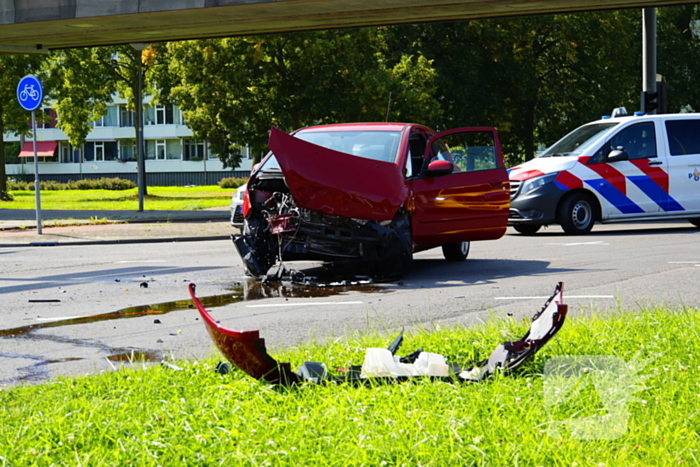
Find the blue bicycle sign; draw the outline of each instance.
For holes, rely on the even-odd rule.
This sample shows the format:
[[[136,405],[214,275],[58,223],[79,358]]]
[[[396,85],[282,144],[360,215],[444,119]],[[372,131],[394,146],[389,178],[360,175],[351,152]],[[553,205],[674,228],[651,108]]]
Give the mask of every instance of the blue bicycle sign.
[[[17,97],[20,105],[24,110],[33,111],[40,107],[43,100],[43,89],[40,80],[36,77],[32,75],[27,75],[20,80],[17,89]]]

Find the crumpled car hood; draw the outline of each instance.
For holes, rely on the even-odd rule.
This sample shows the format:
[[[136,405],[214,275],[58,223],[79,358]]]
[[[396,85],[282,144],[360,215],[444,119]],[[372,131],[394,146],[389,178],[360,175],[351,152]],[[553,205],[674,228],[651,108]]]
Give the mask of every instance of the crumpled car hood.
[[[408,190],[400,170],[396,164],[368,159],[329,149],[307,142],[285,133],[275,128],[271,128],[268,144],[283,171],[287,185],[297,206],[330,215],[376,221],[391,220],[408,196]]]

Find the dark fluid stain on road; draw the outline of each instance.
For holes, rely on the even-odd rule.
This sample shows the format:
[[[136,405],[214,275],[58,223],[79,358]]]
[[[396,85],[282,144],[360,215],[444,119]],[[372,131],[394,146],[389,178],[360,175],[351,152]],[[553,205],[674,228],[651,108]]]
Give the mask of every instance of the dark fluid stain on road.
[[[163,358],[162,352],[158,351],[150,351],[136,350],[134,349],[129,352],[125,352],[111,355],[105,358],[113,362],[125,362],[129,363],[152,362],[161,362]]]
[[[47,341],[97,349],[108,354],[107,359],[113,362],[125,363],[160,362],[163,358],[163,352],[156,350],[148,350],[110,346],[96,341],[84,339],[73,339],[57,335],[35,333],[40,330],[68,326],[90,324],[99,322],[166,314],[175,311],[194,309],[190,299],[148,305],[129,307],[114,312],[39,323],[0,331],[0,339],[20,339],[34,341]],[[232,293],[199,298],[206,308],[215,308],[243,301],[252,301],[276,297],[293,298],[320,298],[346,294],[351,292],[372,293],[388,293],[393,290],[375,286],[368,280],[350,280],[327,282],[313,282],[299,283],[285,282],[263,283],[259,281],[250,280],[242,283],[235,283],[230,289]],[[47,368],[49,364],[82,360],[78,358],[51,359],[36,355],[4,355],[5,357],[29,359],[35,362],[18,370],[22,375],[7,379],[0,379],[0,384],[35,383],[50,379],[50,374]]]

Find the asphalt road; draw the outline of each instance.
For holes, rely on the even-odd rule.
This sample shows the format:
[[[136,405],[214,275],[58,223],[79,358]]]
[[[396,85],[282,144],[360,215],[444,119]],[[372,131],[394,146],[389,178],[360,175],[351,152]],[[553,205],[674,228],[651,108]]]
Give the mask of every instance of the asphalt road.
[[[196,283],[199,297],[218,296],[225,305],[210,308],[215,317],[227,326],[239,329],[259,329],[270,350],[314,340],[343,338],[356,332],[390,331],[417,326],[471,325],[491,316],[528,316],[537,311],[559,280],[565,282],[565,298],[572,314],[628,308],[641,311],[654,305],[700,306],[700,231],[685,222],[667,223],[597,225],[592,234],[580,237],[565,236],[557,226],[527,238],[512,231],[498,241],[473,243],[469,258],[465,263],[446,263],[439,249],[417,254],[410,274],[380,283],[345,287],[295,286],[288,284],[265,287],[244,277],[242,265],[229,240],[207,242],[3,248],[0,252],[0,292],[3,298],[0,313],[0,385],[40,382],[56,376],[109,371],[131,356],[148,360],[197,359],[216,353],[197,312],[189,307],[188,283]],[[358,271],[333,271],[333,278],[326,272],[317,279],[325,285],[341,276],[351,280]],[[292,266],[315,276],[320,271],[316,264],[299,263]]]

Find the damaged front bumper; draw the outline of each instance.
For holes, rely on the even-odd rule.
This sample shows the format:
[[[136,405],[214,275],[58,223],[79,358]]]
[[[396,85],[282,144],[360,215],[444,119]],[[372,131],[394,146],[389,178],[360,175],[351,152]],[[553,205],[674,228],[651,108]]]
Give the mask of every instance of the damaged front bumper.
[[[397,213],[393,221],[370,221],[329,215],[297,207],[290,195],[284,195],[284,201],[276,201],[277,205],[258,218],[252,217],[248,220],[244,235],[232,237],[234,244],[248,272],[254,277],[262,278],[274,264],[282,261],[309,260],[337,262],[372,262],[386,266],[397,261],[402,267],[411,258],[413,246],[411,242],[409,216],[402,210]]]
[[[404,381],[413,377],[424,376],[451,381],[476,382],[488,377],[498,369],[511,370],[518,368],[548,342],[562,327],[569,307],[563,303],[563,283],[560,282],[539,312],[534,315],[529,331],[518,341],[500,343],[487,359],[464,367],[446,361],[443,356],[418,350],[404,357],[396,355],[404,339],[403,332],[385,349],[368,349],[363,364],[344,369],[336,369],[339,374],[330,374],[325,364],[318,362],[305,362],[297,372],[292,371],[290,363],[277,361],[267,353],[264,339],[260,338],[259,331],[239,331],[224,327],[211,317],[195,294],[196,284],[189,284],[190,295],[203,320],[208,331],[218,349],[234,366],[256,379],[274,384],[287,385],[303,382],[351,382],[362,383],[374,380]]]

